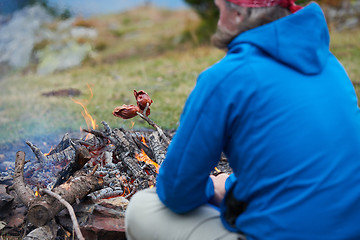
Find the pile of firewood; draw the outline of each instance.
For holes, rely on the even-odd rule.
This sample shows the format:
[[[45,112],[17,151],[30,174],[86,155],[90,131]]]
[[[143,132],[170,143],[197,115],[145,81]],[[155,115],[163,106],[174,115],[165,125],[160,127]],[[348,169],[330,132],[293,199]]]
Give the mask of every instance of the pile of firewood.
[[[113,115],[127,119],[131,117],[139,116],[150,124],[155,130],[134,131],[119,128],[112,129],[106,122],[102,122],[103,130],[83,130],[87,135],[80,138],[71,138],[66,133],[59,144],[46,155],[36,146],[28,141],[28,145],[36,156],[36,161],[30,162],[25,161],[25,153],[20,151],[16,155],[15,168],[12,176],[13,184],[7,188],[8,192],[15,191],[18,199],[24,204],[27,210],[27,220],[33,229],[24,239],[53,239],[57,236],[53,229],[58,229],[54,220],[56,215],[66,207],[73,223],[72,229],[79,239],[83,239],[77,219],[72,208],[72,204],[87,200],[94,202],[121,197],[126,200],[130,200],[134,193],[140,190],[156,186],[156,178],[159,168],[165,157],[173,132],[164,133],[162,129],[149,119],[151,100],[144,91],[133,92],[137,102],[137,106],[131,105],[124,105],[115,109]],[[214,172],[229,172],[227,161],[224,157]]]

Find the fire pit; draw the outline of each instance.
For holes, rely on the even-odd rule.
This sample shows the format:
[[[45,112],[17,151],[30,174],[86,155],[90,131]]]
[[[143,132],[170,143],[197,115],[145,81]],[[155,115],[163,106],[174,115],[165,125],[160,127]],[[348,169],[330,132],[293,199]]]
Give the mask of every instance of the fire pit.
[[[15,169],[0,174],[0,183],[8,181],[7,191],[0,194],[5,201],[0,201],[0,209],[7,205],[17,209],[14,205],[20,205],[22,209],[22,215],[26,213],[28,224],[24,222],[12,228],[28,225],[28,229],[23,229],[18,231],[32,238],[45,239],[45,235],[69,237],[74,230],[81,240],[83,234],[88,239],[125,239],[124,230],[124,213],[128,202],[136,191],[156,186],[156,177],[160,166],[165,158],[167,148],[174,133],[173,131],[164,132],[161,128],[148,118],[152,101],[144,91],[133,91],[138,105],[125,105],[115,108],[113,115],[126,119],[137,116],[148,122],[156,130],[145,130],[139,131],[116,128],[112,129],[106,122],[102,122],[103,130],[92,129],[83,130],[85,134],[80,138],[71,138],[66,133],[60,143],[48,153],[44,154],[39,147],[30,142],[26,142],[36,157],[36,161],[26,164],[25,153],[20,151],[16,153]],[[212,174],[231,171],[227,163],[226,158],[222,158]],[[67,207],[68,211],[62,210]]]

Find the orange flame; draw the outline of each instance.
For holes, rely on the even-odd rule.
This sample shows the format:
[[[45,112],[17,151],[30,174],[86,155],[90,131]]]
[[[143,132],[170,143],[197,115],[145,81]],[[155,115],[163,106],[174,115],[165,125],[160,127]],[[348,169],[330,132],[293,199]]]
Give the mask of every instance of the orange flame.
[[[215,166],[215,170],[219,173],[222,172],[216,167]]]
[[[53,147],[52,145],[48,153],[43,154],[44,156],[48,156],[53,149]]]
[[[36,197],[40,197],[41,196],[38,190],[36,192],[35,190],[35,195]]]
[[[86,107],[82,102],[72,99],[72,101],[78,104],[83,107],[81,108],[85,111],[81,112],[86,122],[88,129],[96,129],[98,126],[93,118],[89,113]],[[89,98],[88,103],[93,97],[93,92],[89,84],[87,84],[87,86],[90,92],[90,100]],[[86,138],[87,140],[90,134],[87,134]],[[82,129],[80,126],[80,131],[82,131]]]
[[[78,104],[83,107],[84,112],[82,112],[82,114],[85,120],[88,127],[89,128],[96,129],[98,125],[97,125],[95,120],[93,118],[89,113],[87,109],[83,103],[79,101],[72,99],[72,101]]]
[[[87,86],[90,91],[91,96],[89,102],[93,97],[93,92],[89,84],[87,82]]]
[[[141,141],[144,145],[148,147],[148,144],[147,146],[146,141],[144,137],[145,136],[142,136]]]
[[[136,153],[135,156],[135,158],[148,164],[150,164],[154,166],[155,166],[156,170],[156,172],[157,174],[160,167],[157,163],[151,160],[146,154],[143,149],[141,149],[141,153],[139,154]]]

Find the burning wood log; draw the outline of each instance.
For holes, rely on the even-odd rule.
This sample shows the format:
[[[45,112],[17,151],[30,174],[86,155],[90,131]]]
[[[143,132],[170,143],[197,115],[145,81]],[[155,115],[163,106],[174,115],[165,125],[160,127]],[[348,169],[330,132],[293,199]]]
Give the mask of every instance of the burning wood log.
[[[77,171],[81,169],[91,158],[91,155],[87,148],[83,146],[78,146],[74,144],[72,145],[75,150],[75,158],[69,162],[69,164],[59,172],[59,176],[54,186],[55,187],[56,187],[60,185],[66,181],[71,176]]]
[[[155,156],[153,150],[149,147],[147,139],[147,137],[145,137],[149,134],[144,134],[134,131],[127,131],[128,134],[132,139],[139,149],[143,150],[150,159],[155,159]]]
[[[151,148],[154,154],[155,159],[158,164],[161,165],[165,158],[167,150],[167,148],[168,144],[166,147],[163,145],[166,145],[162,143],[158,132],[152,132],[148,137]]]
[[[81,199],[90,193],[101,188],[103,183],[101,179],[91,175],[82,176],[74,177],[65,183],[53,189],[53,193],[54,192],[59,195],[66,201],[70,204],[74,204],[76,201],[76,199]],[[46,196],[38,197],[32,202],[29,208],[28,215],[27,215],[29,222],[36,226],[42,226],[50,220],[55,217],[56,214],[61,211],[64,207],[59,201],[47,195]]]

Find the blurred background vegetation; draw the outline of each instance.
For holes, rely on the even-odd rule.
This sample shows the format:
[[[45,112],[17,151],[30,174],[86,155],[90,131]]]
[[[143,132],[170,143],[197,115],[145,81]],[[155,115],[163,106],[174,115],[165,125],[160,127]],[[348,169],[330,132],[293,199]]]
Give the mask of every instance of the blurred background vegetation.
[[[116,14],[101,15],[84,18],[76,16],[69,10],[57,11],[44,0],[30,0],[24,6],[39,3],[57,17],[54,22],[46,24],[47,29],[55,30],[64,19],[72,18],[71,27],[82,27],[97,30],[97,37],[93,38],[78,37],[74,40],[79,44],[89,44],[92,50],[80,66],[47,74],[37,74],[38,60],[19,70],[12,70],[5,76],[0,77],[0,162],[1,160],[1,146],[39,139],[54,138],[58,141],[67,132],[80,132],[79,128],[87,128],[88,117],[84,117],[85,109],[74,101],[80,101],[99,126],[101,121],[106,121],[113,127],[136,128],[150,128],[139,118],[124,120],[113,117],[112,112],[115,107],[124,104],[134,104],[133,89],[147,91],[153,101],[150,118],[165,129],[176,129],[182,109],[188,95],[194,86],[199,73],[222,58],[226,53],[212,47],[209,43],[209,37],[214,32],[218,14],[212,0],[185,0],[191,8],[187,9],[173,10],[160,9],[148,4]],[[333,22],[328,22],[331,32],[331,50],[342,62],[354,84],[356,91],[360,94],[359,86],[360,80],[360,30],[356,27],[338,31]],[[329,7],[339,12],[347,2],[341,1],[327,2],[321,1],[325,13]],[[36,44],[33,50],[34,56],[42,49],[50,46],[48,41],[43,41]],[[43,147],[50,148],[45,139]]]

